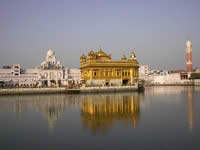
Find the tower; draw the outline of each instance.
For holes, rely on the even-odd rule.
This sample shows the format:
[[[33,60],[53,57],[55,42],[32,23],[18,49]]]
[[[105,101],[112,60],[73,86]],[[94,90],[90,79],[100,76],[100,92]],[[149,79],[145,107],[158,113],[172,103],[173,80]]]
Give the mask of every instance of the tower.
[[[188,40],[186,43],[186,58],[187,62],[186,60],[187,68],[187,72],[192,72],[193,71],[192,62],[192,45],[191,41]]]

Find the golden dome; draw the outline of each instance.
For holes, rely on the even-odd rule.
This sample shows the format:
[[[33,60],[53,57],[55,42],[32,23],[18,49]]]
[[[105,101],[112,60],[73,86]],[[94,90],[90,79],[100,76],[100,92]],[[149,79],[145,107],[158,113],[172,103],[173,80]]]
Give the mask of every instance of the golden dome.
[[[124,60],[126,60],[127,59],[125,55],[123,55],[121,59]]]
[[[132,52],[130,58],[136,58],[136,56],[134,52]]]
[[[88,56],[91,55],[95,55],[95,53],[92,49],[88,54]]]
[[[136,58],[136,56],[134,52],[132,52],[131,57],[132,58]]]
[[[104,56],[106,54],[102,51],[101,47],[97,53],[97,56]]]
[[[136,60],[136,56],[134,52],[133,51],[130,57],[130,60]]]
[[[82,59],[86,59],[87,58],[84,54],[79,58]]]

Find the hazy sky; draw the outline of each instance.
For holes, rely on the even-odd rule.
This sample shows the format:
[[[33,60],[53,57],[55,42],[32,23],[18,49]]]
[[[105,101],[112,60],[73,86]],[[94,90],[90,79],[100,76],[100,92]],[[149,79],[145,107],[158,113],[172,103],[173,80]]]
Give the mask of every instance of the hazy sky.
[[[167,69],[171,70],[180,69],[185,69],[185,43],[187,39],[191,39],[193,46],[193,66],[200,66],[200,41],[200,0],[0,0],[0,65],[9,65],[17,62],[26,68],[33,68],[40,65],[46,55],[47,49],[52,48],[56,53],[57,59],[61,61],[65,67],[79,67],[79,58],[82,53],[87,54],[92,48],[97,51],[100,44],[106,53],[111,53],[113,59],[120,59],[124,53],[127,57],[134,51],[140,64],[145,64],[149,65],[151,69]]]

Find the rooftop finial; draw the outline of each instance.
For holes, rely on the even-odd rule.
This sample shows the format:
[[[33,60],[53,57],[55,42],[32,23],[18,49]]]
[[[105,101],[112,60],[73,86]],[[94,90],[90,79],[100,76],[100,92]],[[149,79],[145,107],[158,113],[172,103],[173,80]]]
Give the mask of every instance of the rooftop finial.
[[[102,50],[101,45],[99,45],[99,50],[101,53]]]
[[[186,43],[186,44],[187,47],[191,47],[192,45],[191,41],[189,39]]]

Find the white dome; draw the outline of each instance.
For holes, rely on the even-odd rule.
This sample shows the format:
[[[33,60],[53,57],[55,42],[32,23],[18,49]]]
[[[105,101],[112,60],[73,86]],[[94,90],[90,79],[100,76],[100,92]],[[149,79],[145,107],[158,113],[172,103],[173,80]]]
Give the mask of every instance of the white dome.
[[[40,64],[43,65],[47,64],[46,63],[46,61],[44,61]]]
[[[55,54],[54,53],[53,50],[49,49],[47,53],[47,56],[51,56]]]
[[[187,48],[188,47],[191,47],[192,45],[191,41],[188,40],[186,43]]]
[[[60,65],[61,64],[60,61],[57,61],[57,64]]]

